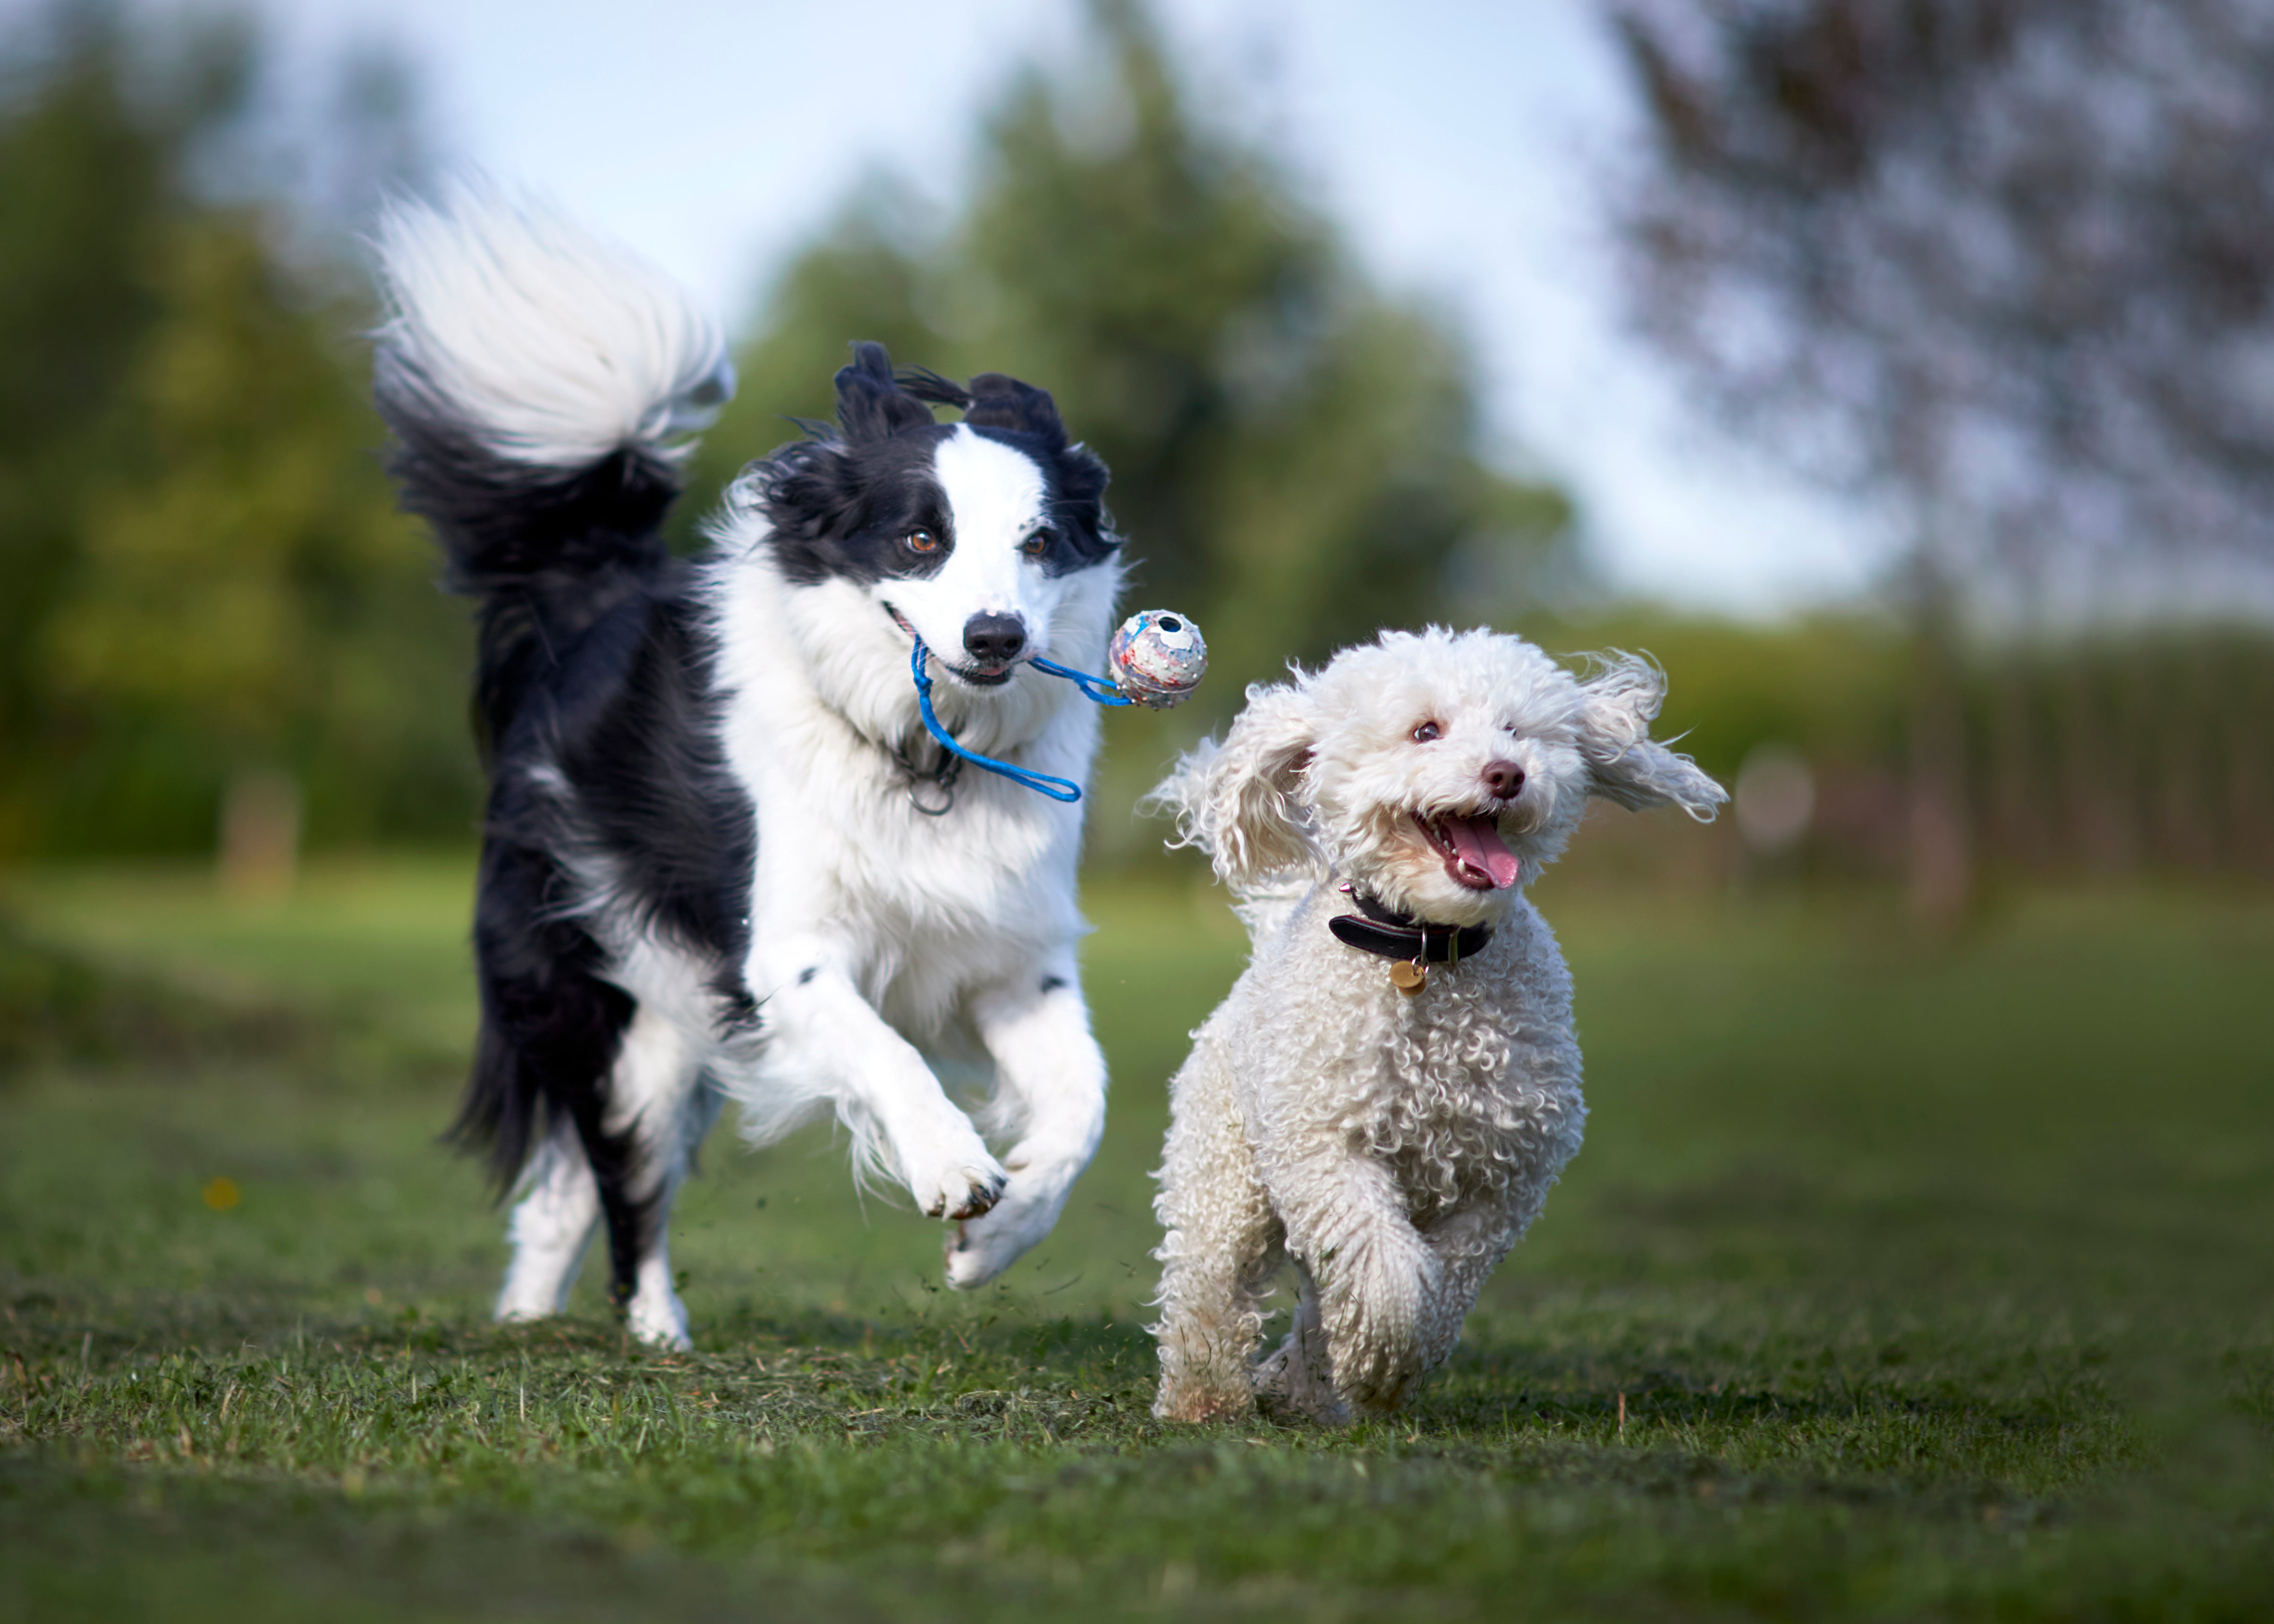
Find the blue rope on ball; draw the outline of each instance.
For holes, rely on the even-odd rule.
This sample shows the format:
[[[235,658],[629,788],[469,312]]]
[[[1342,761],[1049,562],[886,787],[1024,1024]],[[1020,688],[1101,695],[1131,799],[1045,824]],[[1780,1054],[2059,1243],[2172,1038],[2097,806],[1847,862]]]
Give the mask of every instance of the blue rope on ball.
[[[979,754],[961,745],[937,718],[931,699],[932,680],[925,671],[929,650],[919,635],[914,641],[912,669],[918,696],[921,717],[929,733],[942,747],[956,756],[1062,802],[1075,802],[1082,797],[1080,787],[1067,780],[1034,771]]]
[[[1028,661],[1041,672],[1071,680],[1086,697],[1103,706],[1168,708],[1187,697],[1206,670],[1206,650],[1197,628],[1188,618],[1161,611],[1145,611],[1131,617],[1116,633],[1109,650],[1109,661],[1118,679],[1106,679],[1069,668],[1036,656]],[[911,666],[922,720],[933,739],[954,756],[1066,804],[1081,801],[1082,791],[1073,782],[987,756],[964,747],[939,721],[930,695],[934,684],[926,669],[930,650],[910,628],[913,643]]]

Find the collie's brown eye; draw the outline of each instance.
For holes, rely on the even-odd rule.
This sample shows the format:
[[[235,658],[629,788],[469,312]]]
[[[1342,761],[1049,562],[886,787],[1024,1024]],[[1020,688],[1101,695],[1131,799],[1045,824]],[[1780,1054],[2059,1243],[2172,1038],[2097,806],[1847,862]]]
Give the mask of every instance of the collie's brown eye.
[[[905,543],[911,552],[927,554],[937,551],[940,544],[935,534],[928,530],[919,529],[909,533],[905,538]]]
[[[1433,741],[1442,737],[1442,729],[1437,722],[1431,720],[1423,722],[1412,730],[1411,737],[1415,743],[1426,743]]]
[[[1052,538],[1052,533],[1046,530],[1040,530],[1028,536],[1020,545],[1020,551],[1027,555],[1039,555],[1046,551]]]

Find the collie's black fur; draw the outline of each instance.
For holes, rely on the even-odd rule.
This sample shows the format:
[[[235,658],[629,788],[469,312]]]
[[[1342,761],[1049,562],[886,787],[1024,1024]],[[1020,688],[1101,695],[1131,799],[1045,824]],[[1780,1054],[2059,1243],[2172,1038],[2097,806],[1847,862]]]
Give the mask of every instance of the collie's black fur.
[[[648,1214],[628,1188],[632,1147],[604,1127],[605,1086],[634,1001],[599,975],[607,956],[581,915],[593,879],[568,870],[563,854],[586,852],[613,868],[607,888],[716,968],[712,991],[747,1019],[751,1013],[738,969],[747,951],[754,828],[750,807],[718,762],[704,686],[704,635],[687,591],[689,571],[664,545],[659,527],[681,486],[674,469],[641,447],[553,478],[488,454],[397,365],[380,372],[376,399],[398,442],[390,463],[407,510],[427,519],[447,558],[449,586],[479,603],[473,723],[490,776],[474,932],[483,1016],[477,1057],[452,1139],[484,1154],[501,1193],[557,1119],[572,1124],[594,1168],[610,1237],[614,1294],[627,1296]],[[553,791],[560,777],[576,786],[573,804]]]

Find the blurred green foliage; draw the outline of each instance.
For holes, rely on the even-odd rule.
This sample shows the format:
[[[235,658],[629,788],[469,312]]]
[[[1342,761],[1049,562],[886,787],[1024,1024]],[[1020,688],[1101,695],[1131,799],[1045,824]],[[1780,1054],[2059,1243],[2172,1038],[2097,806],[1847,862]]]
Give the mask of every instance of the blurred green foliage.
[[[1271,155],[1208,121],[1142,7],[1109,0],[1093,6],[1088,56],[1056,80],[1032,71],[1014,83],[986,121],[967,204],[951,222],[928,222],[888,178],[876,178],[780,276],[739,360],[742,392],[701,452],[697,499],[792,432],[784,417],[828,417],[831,379],[855,336],[885,342],[897,360],[950,373],[1006,371],[1053,390],[1073,432],[1103,455],[1114,474],[1108,501],[1129,542],[1131,605],[1161,604],[1194,615],[1210,640],[1212,676],[1190,710],[1173,718],[1116,718],[1100,802],[1118,812],[1151,780],[1174,746],[1232,711],[1246,684],[1391,625],[1487,614],[1522,601],[1464,602],[1462,566],[1472,550],[1512,555],[1488,580],[1517,581],[1570,545],[1571,507],[1561,491],[1497,472],[1484,461],[1477,376],[1461,334],[1435,312],[1375,288]],[[1098,835],[1111,852],[1126,819],[1099,818]]]
[[[1109,731],[1092,845],[1111,861],[1155,843],[1125,812],[1179,747],[1231,715],[1246,685],[1391,625],[1480,620],[1522,607],[1535,576],[1570,570],[1572,508],[1562,491],[1497,471],[1485,461],[1477,378],[1462,335],[1437,312],[1374,287],[1273,156],[1208,119],[1142,6],[1098,0],[1085,58],[1056,79],[1034,71],[1014,82],[985,123],[967,203],[952,221],[930,221],[889,177],[874,177],[851,198],[835,224],[782,270],[739,357],[739,396],[704,443],[679,523],[685,536],[740,466],[796,433],[790,418],[828,418],[832,378],[855,337],[884,342],[897,360],[955,375],[1006,371],[1052,390],[1073,432],[1099,451],[1113,471],[1108,501],[1129,544],[1129,604],[1171,606],[1196,617],[1210,641],[1212,674],[1193,703],[1173,716],[1118,716]]]
[[[210,849],[227,786],[290,778],[316,848],[468,839],[479,797],[463,722],[469,617],[438,592],[427,540],[394,510],[365,385],[366,282],[338,244],[380,184],[418,177],[417,100],[398,64],[355,62],[312,127],[279,127],[257,27],[120,16],[86,0],[57,0],[0,52],[0,859]],[[779,274],[738,355],[742,390],[697,453],[674,533],[688,547],[734,473],[832,410],[831,378],[856,337],[951,375],[1007,370],[1055,391],[1072,430],[1107,457],[1133,569],[1128,601],[1191,613],[1210,637],[1212,677],[1183,710],[1112,718],[1091,823],[1093,855],[1111,866],[1156,849],[1162,829],[1129,813],[1175,752],[1232,712],[1246,685],[1391,625],[1487,623],[1523,629],[1557,653],[1621,645],[1653,653],[1673,678],[1665,725],[1725,780],[1765,741],[1799,750],[1821,780],[1812,867],[1888,873],[1901,854],[1909,697],[1903,629],[1864,612],[1752,627],[1587,603],[1570,500],[1487,459],[1474,358],[1442,313],[1375,285],[1275,155],[1208,116],[1209,98],[1132,0],[1095,0],[1085,54],[1013,81],[981,130],[963,201],[942,217],[877,176]],[[1986,861],[2031,869],[2274,867],[2274,652],[2262,635],[2168,629],[2056,644],[1977,647],[1962,678],[1972,816]]]
[[[461,836],[471,826],[476,783],[463,737],[465,616],[437,598],[429,549],[393,508],[353,335],[369,319],[342,266],[309,260],[281,203],[215,199],[192,177],[216,152],[240,157],[261,68],[252,34],[199,23],[157,41],[101,9],[64,4],[44,14],[37,37],[14,42],[0,106],[0,342],[12,359],[0,388],[0,853],[207,847],[222,784],[239,772],[284,770],[302,786],[312,836],[325,843]],[[340,131],[343,141],[383,139],[368,121]]]

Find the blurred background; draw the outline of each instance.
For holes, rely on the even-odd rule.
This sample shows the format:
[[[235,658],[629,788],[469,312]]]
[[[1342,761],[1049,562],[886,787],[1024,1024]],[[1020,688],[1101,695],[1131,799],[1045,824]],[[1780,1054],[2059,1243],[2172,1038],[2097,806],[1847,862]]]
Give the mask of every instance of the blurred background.
[[[1111,466],[1139,605],[1195,616],[1216,665],[1186,709],[1111,718],[1089,821],[1085,983],[1116,1084],[1106,1142],[1050,1241],[978,1299],[937,1297],[937,1229],[855,1197],[825,1130],[749,1154],[720,1139],[676,1212],[674,1252],[709,1370],[805,1343],[875,1376],[912,1337],[963,1387],[1078,1385],[1143,1413],[1164,1084],[1246,951],[1203,866],[1132,803],[1253,682],[1389,624],[1496,625],[1557,650],[1648,650],[1672,677],[1662,727],[1736,792],[1716,824],[1601,808],[1532,893],[1571,959],[1587,1063],[1588,1147],[1493,1283],[1412,1435],[1489,1416],[1521,1478],[1428,1492],[1547,1505],[1491,1596],[1581,1594],[1656,1571],[1708,1616],[2259,1617],[2274,1406],[2274,1132],[2265,1010],[2274,925],[2274,0],[1012,0],[929,7],[906,0],[0,0],[0,1472],[33,1443],[60,1462],[192,1460],[227,1427],[242,1350],[554,1362],[578,1344],[487,1339],[501,1239],[471,1163],[438,1150],[476,1024],[467,930],[480,789],[465,722],[471,628],[418,529],[395,513],[368,395],[366,231],[378,201],[467,166],[540,190],[677,274],[728,321],[742,391],[697,454],[672,535],[691,549],[722,481],[822,415],[852,338],[953,375],[998,368],[1043,383]],[[318,1511],[215,1524],[249,1574],[329,1571],[334,1487],[461,1472],[457,1444],[305,1443],[296,1408],[283,1444],[233,1446]],[[1317,1569],[1405,1586],[1451,1516],[1382,1479]],[[81,1557],[38,1522],[9,1547],[180,1605],[139,1522],[126,1560],[103,1511]],[[611,1464],[591,1492],[650,1613],[649,1527]],[[205,1412],[106,1422],[56,1404],[178,1403],[157,1361],[215,1360]],[[1181,1445],[1119,1505],[1194,1506]],[[669,1541],[719,1503],[659,1477]],[[575,1305],[595,1359],[617,1357],[591,1279]],[[1224,1542],[1298,1503],[1276,1488],[1224,1520]],[[215,1616],[240,1620],[254,1585],[207,1579]],[[558,1493],[565,1468],[515,1455],[532,1495]],[[973,1497],[879,1495],[855,1520]],[[1056,1335],[1091,1363],[1044,1369]]]
[[[1130,601],[1179,606],[1209,631],[1216,679],[1186,712],[1116,724],[1091,827],[1102,870],[1157,861],[1158,832],[1128,811],[1172,749],[1231,713],[1244,684],[1389,624],[1491,622],[1562,649],[1645,647],[1673,673],[1667,723],[1738,793],[1737,816],[1700,837],[1608,821],[1595,867],[1671,883],[1899,886],[1916,916],[1960,922],[2007,881],[2274,872],[2274,33],[2263,4],[1915,0],[1426,7],[1387,40],[1348,6],[1010,0],[968,17],[879,3],[811,16],[777,7],[485,5],[5,0],[0,38],[0,865],[156,855],[212,863],[240,895],[286,890],[302,856],[467,846],[479,793],[462,725],[468,629],[416,528],[392,513],[359,334],[373,317],[360,238],[379,199],[468,165],[538,187],[647,251],[719,306],[736,332],[742,393],[704,443],[674,526],[689,548],[722,480],[828,409],[830,376],[854,335],[952,374],[997,367],[1046,382],[1115,470],[1111,500],[1139,560]]]

